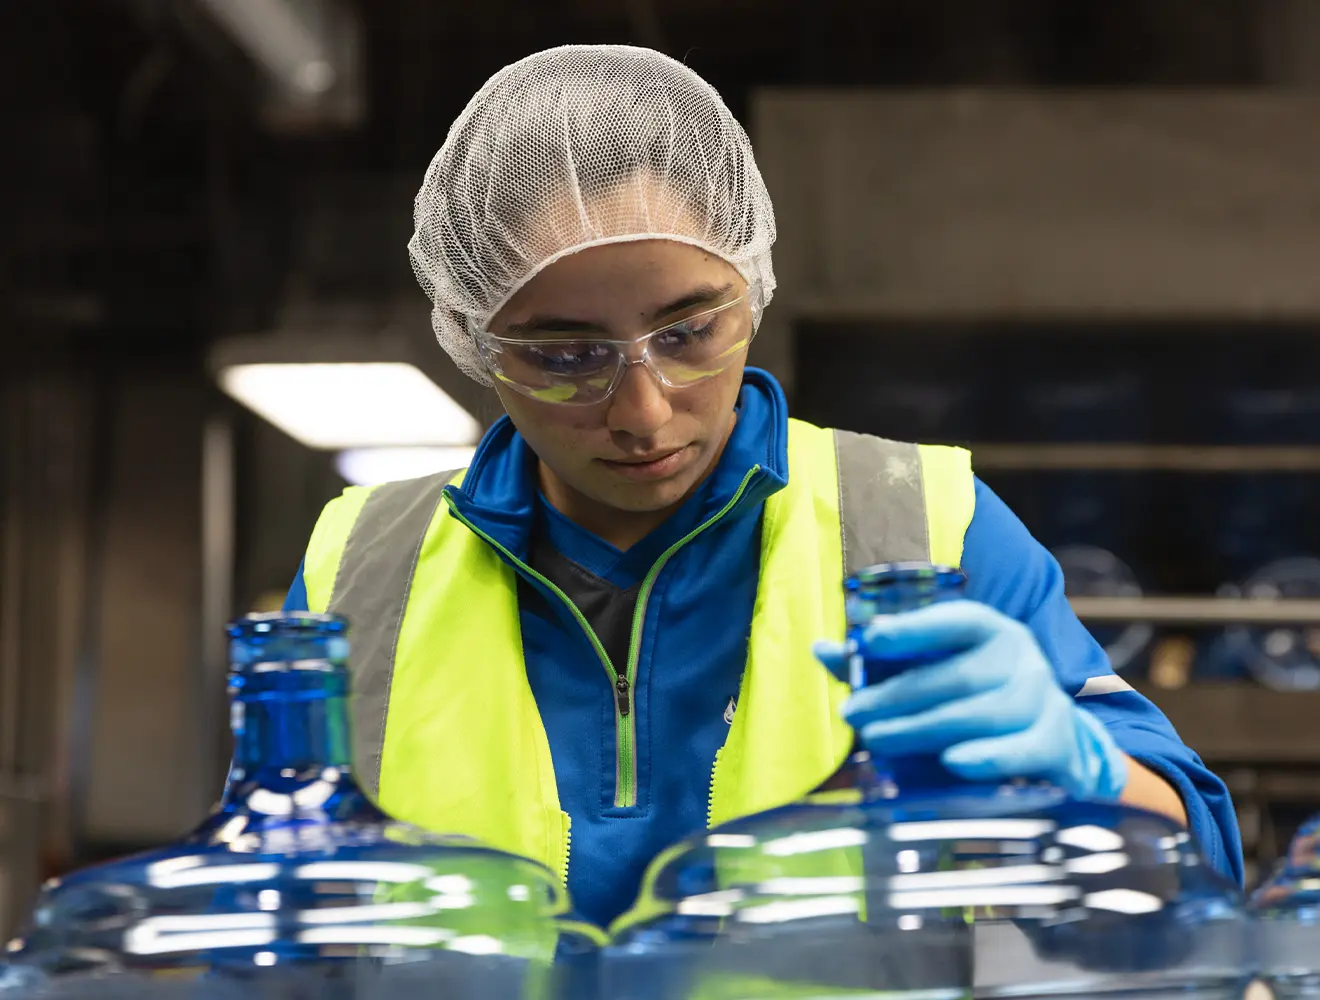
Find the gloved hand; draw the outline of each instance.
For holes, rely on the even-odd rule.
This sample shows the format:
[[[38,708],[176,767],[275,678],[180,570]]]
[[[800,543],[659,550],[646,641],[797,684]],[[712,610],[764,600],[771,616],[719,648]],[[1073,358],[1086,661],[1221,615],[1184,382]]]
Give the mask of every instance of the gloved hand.
[[[843,716],[857,731],[864,746],[880,758],[912,754],[936,754],[949,771],[967,780],[992,782],[1022,777],[1048,779],[1079,798],[1117,799],[1127,782],[1127,760],[1101,722],[1062,690],[1049,663],[1028,627],[983,604],[961,600],[939,603],[906,614],[879,616],[865,628],[861,642],[865,654],[886,659],[911,655],[941,657],[855,693],[843,706]],[[817,643],[816,654],[837,676],[846,677],[850,644]]]

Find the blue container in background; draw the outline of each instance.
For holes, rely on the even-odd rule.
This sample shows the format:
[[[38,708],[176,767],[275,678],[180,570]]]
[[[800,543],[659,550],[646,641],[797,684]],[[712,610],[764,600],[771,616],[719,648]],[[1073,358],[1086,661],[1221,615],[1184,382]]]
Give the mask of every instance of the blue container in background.
[[[1051,551],[1064,574],[1066,594],[1070,597],[1140,598],[1144,591],[1131,568],[1111,551],[1095,546],[1072,544],[1058,547]],[[1144,672],[1148,653],[1154,634],[1153,627],[1143,622],[1129,625],[1088,625],[1088,630],[1105,651],[1114,670],[1126,676],[1138,676]]]
[[[1186,486],[1191,492],[1185,506],[1196,527],[1202,547],[1211,554],[1221,582],[1236,583],[1270,562],[1311,552],[1315,542],[1314,515],[1318,498],[1314,475],[1284,472],[1249,472],[1189,478]],[[1216,443],[1239,446],[1320,444],[1320,390],[1233,388],[1218,394],[1212,410],[1211,437]]]
[[[1149,478],[1133,472],[1098,470],[1045,470],[1031,474],[1035,489],[1045,500],[1034,513],[1030,529],[1047,548],[1080,545],[1106,550],[1141,572],[1133,553],[1138,529],[1148,512]],[[1017,414],[1017,440],[1047,444],[1141,443],[1150,439],[1150,423],[1142,383],[1135,376],[1105,375],[1090,379],[1073,379],[1021,386],[1014,402]]]
[[[1312,1000],[1320,995],[1320,817],[1315,817],[1302,824],[1290,845],[1287,853],[1252,895],[1250,904],[1256,923],[1255,948],[1260,974],[1270,988],[1276,1000]]]
[[[1228,662],[1240,664],[1240,668],[1266,687],[1283,691],[1320,691],[1320,628],[1313,626],[1280,626],[1266,628],[1230,627],[1223,632],[1216,649],[1216,655]],[[1238,587],[1225,587],[1220,591],[1227,596],[1240,596],[1255,599],[1299,599],[1320,600],[1320,558],[1296,557],[1269,563],[1252,574]]]

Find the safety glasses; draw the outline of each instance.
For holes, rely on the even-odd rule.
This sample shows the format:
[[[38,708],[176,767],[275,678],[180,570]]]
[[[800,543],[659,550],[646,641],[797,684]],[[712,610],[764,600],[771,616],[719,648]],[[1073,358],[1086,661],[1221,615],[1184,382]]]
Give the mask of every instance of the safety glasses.
[[[589,405],[604,401],[617,389],[630,365],[643,364],[664,385],[678,390],[725,372],[747,350],[754,333],[749,313],[734,308],[746,300],[745,293],[632,340],[530,335],[506,338],[485,331],[476,337],[491,374],[508,387],[541,402],[571,405]]]

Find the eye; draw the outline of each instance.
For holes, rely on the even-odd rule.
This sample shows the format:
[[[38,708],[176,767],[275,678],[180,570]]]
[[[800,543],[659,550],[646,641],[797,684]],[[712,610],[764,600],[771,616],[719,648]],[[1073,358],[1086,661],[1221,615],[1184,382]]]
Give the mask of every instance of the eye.
[[[714,334],[719,322],[720,314],[709,314],[698,316],[670,327],[655,336],[659,346],[667,350],[679,349],[693,342],[708,339]]]
[[[614,350],[607,345],[586,341],[576,342],[552,342],[520,345],[519,350],[521,360],[550,374],[569,375],[589,374],[611,361]]]

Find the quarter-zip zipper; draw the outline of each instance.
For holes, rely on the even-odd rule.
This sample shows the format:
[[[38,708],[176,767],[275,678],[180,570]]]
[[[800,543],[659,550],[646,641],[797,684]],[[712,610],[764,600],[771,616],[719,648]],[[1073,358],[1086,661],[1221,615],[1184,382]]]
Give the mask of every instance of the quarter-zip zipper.
[[[658,577],[669,560],[683,547],[721,519],[739,502],[752,479],[760,470],[760,465],[754,465],[746,474],[732,497],[719,511],[668,548],[656,561],[642,582],[635,606],[626,673],[616,684],[616,690],[631,700],[631,689],[635,684],[640,654],[643,627],[648,600]],[[620,733],[620,779],[616,789],[615,806],[629,807],[636,804],[636,777],[632,750],[635,737],[635,721],[631,712],[620,713],[617,720]],[[626,743],[628,750],[626,758],[621,750]]]
[[[637,797],[635,743],[636,736],[634,691],[647,603],[659,574],[667,563],[680,549],[728,514],[742,497],[751,481],[762,467],[755,465],[748,471],[730,500],[715,514],[665,550],[649,570],[640,587],[634,611],[627,664],[622,674],[616,669],[602,643],[581,611],[565,593],[550,580],[513,555],[508,549],[479,528],[460,512],[447,489],[443,494],[445,502],[457,519],[500,553],[512,564],[557,597],[571,613],[590,642],[609,678],[614,689],[616,734],[616,761],[615,808],[630,808],[636,805]]]

